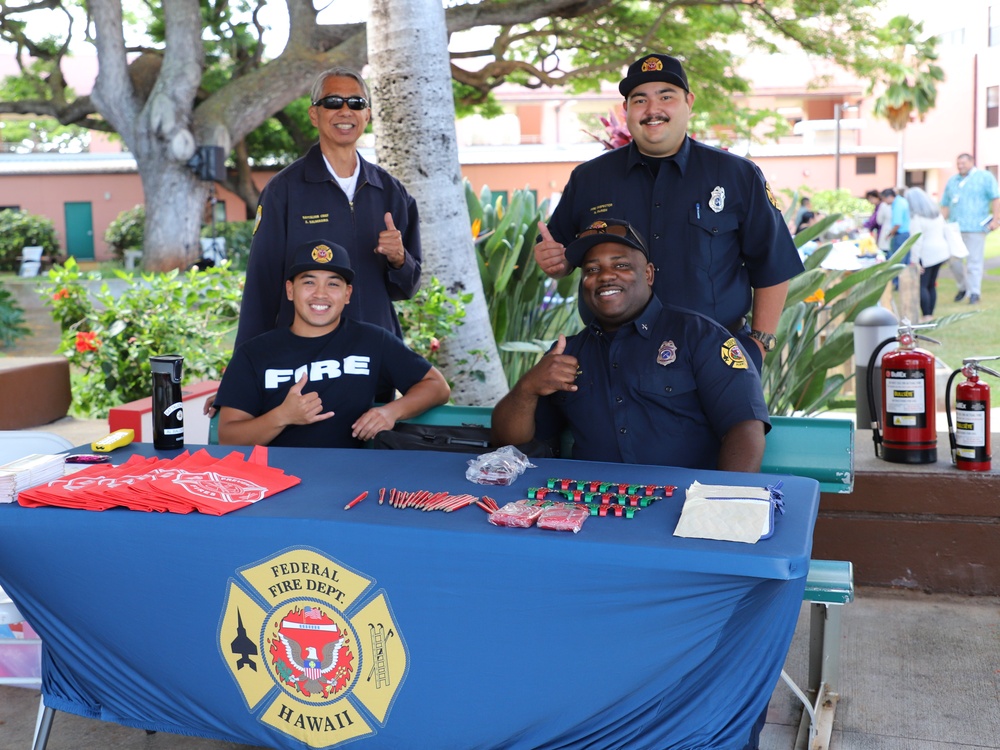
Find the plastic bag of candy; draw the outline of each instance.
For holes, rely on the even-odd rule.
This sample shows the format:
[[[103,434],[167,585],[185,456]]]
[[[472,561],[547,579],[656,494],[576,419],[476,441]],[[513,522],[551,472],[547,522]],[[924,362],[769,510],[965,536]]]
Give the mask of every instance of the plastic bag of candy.
[[[512,445],[508,445],[490,453],[482,454],[468,461],[469,467],[466,472],[466,478],[471,482],[487,485],[511,485],[526,468],[535,468],[526,455]]]
[[[491,524],[498,526],[502,526],[526,528],[534,524],[543,510],[540,505],[536,505],[527,499],[513,502],[509,502],[489,515],[488,519]]]
[[[579,532],[590,513],[589,508],[585,505],[569,503],[555,503],[544,508],[538,518],[537,527],[546,529],[570,531],[575,533]]]

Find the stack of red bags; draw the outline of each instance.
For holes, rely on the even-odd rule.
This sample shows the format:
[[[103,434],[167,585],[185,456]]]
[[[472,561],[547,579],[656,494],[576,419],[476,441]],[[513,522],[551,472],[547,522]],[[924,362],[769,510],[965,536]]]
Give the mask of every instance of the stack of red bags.
[[[222,515],[254,503],[299,483],[300,479],[268,465],[266,448],[256,447],[247,461],[242,453],[234,452],[221,459],[215,458],[203,449],[191,454],[185,451],[171,460],[133,455],[122,465],[97,464],[60,479],[20,492],[17,503],[26,507],[54,506],[90,510],[104,510],[120,506],[135,510],[181,513],[199,512],[215,515]]]

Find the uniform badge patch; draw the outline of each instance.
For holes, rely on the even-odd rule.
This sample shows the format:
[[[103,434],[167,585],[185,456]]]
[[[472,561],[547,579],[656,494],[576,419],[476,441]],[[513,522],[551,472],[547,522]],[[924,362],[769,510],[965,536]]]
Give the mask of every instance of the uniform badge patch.
[[[663,68],[663,63],[658,57],[651,57],[643,62],[641,69],[642,72],[660,72]]]
[[[657,365],[666,366],[672,363],[676,360],[677,352],[677,347],[671,339],[670,341],[664,341],[660,346],[656,359]]]
[[[766,194],[770,202],[774,208],[780,211],[780,207],[776,200],[769,183],[765,181],[765,188]]]
[[[262,214],[262,206],[258,205],[256,212],[255,221],[253,230],[253,234],[255,234],[259,227],[261,222]]]
[[[717,213],[723,210],[725,202],[725,189],[720,186],[716,186],[712,191],[709,202],[709,206],[713,211]]]
[[[314,247],[311,254],[312,260],[318,263],[327,263],[332,261],[332,250],[324,244],[319,244]]]
[[[721,351],[721,358],[725,364],[734,369],[748,369],[747,361],[740,347],[735,338],[731,337],[724,342]]]

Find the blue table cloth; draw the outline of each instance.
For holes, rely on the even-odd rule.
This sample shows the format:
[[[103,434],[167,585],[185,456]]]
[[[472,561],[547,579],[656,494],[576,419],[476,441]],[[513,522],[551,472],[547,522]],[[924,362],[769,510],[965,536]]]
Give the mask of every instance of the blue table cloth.
[[[43,639],[43,694],[51,708],[137,727],[278,748],[327,748],[349,743],[356,748],[656,748],[740,750],[778,680],[801,605],[820,493],[816,481],[783,476],[786,513],[777,518],[773,536],[754,545],[672,537],[687,486],[694,482],[763,486],[777,477],[646,466],[539,459],[512,487],[476,486],[464,478],[468,455],[401,451],[270,449],[270,463],[303,479],[297,487],[225,516],[157,514],[116,509],[103,512],[0,506],[0,583]],[[489,495],[501,503],[519,498],[551,477],[678,486],[676,493],[629,518],[589,518],[579,533],[493,527],[476,505],[451,513],[405,510],[377,504],[380,487]],[[116,463],[134,454],[176,456],[136,444],[112,454]],[[343,505],[367,489],[369,497],[347,512]],[[231,448],[210,447],[221,458]]]

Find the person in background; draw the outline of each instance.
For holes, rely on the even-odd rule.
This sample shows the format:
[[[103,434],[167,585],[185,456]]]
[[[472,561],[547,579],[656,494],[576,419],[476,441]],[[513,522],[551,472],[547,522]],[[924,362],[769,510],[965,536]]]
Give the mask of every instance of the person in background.
[[[818,213],[811,211],[805,211],[801,216],[796,226],[795,233],[797,235],[817,222],[822,217]]]
[[[961,258],[953,259],[951,266],[959,287],[954,301],[960,301],[968,294],[970,304],[977,304],[981,297],[986,234],[1000,228],[1000,189],[996,178],[989,172],[975,167],[973,157],[966,152],[957,157],[956,165],[958,173],[949,179],[941,198],[942,215],[948,222],[958,222],[968,255],[965,267]]]
[[[887,234],[889,245],[887,255],[894,254],[910,237],[910,213],[908,201],[902,194],[902,190],[898,191],[892,188],[887,188],[881,192],[883,202],[888,204],[891,211]],[[893,290],[899,292],[896,313],[899,319],[917,320],[919,313],[919,289],[918,274],[916,268],[910,266],[910,253],[906,252],[901,261],[905,266],[897,278],[893,280]],[[885,225],[882,230],[886,231]]]
[[[911,233],[915,235],[920,234],[910,249],[910,263],[917,268],[920,274],[920,294],[921,322],[927,322],[933,318],[937,296],[936,285],[939,272],[942,266],[950,257],[949,247],[945,236],[945,221],[938,206],[924,190],[918,187],[908,189],[907,194],[911,215]]]
[[[803,196],[800,200],[800,204],[792,224],[797,229],[801,224],[806,214],[814,213],[811,206],[811,198]]]
[[[891,243],[892,211],[891,204],[886,200],[882,199],[882,194],[879,192],[879,203],[875,210],[876,224],[878,228],[877,239],[877,244],[880,251],[888,258],[891,253],[890,251]]]
[[[882,201],[879,191],[874,189],[866,192],[865,199],[872,204],[873,208],[871,216],[864,222],[863,227],[867,229],[874,237],[877,243],[880,226],[878,219],[878,211]]]

